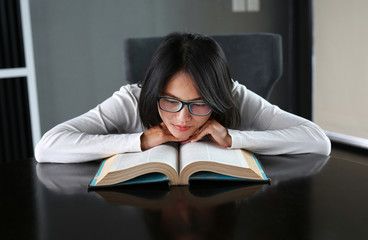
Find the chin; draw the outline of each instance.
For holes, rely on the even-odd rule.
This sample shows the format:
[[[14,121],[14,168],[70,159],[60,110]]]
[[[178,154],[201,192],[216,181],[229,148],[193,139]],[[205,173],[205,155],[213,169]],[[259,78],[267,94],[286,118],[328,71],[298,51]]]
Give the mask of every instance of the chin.
[[[187,140],[187,139],[191,137],[192,133],[186,132],[182,133],[184,132],[180,132],[175,130],[172,130],[170,131],[172,135],[181,141]]]
[[[184,141],[188,139],[188,137],[189,139],[191,135],[189,134],[184,134],[176,133],[178,134],[173,134],[175,137],[181,141]]]

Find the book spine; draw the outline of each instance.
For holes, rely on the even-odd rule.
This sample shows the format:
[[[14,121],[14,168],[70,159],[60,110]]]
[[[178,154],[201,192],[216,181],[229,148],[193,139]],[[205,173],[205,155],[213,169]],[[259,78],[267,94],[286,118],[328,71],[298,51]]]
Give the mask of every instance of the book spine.
[[[269,179],[264,171],[263,167],[262,166],[255,155],[256,154],[252,154],[253,157],[261,173],[263,179],[266,180],[270,181],[270,179]]]
[[[89,185],[91,187],[96,186],[97,182],[97,180],[103,168],[106,161],[105,159],[101,164],[97,172]]]

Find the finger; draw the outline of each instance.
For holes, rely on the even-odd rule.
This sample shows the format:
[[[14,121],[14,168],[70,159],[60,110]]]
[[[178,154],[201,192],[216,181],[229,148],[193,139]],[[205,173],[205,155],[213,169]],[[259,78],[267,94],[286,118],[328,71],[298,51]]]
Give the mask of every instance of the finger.
[[[161,130],[170,140],[167,141],[174,141],[178,139],[176,138],[175,138],[167,127],[165,123],[163,121],[160,125],[160,128]]]
[[[231,146],[232,139],[231,138],[226,129],[220,124],[216,121],[208,121],[208,124],[205,124],[197,135],[192,137],[191,142],[196,142],[200,140],[204,137],[206,136],[212,141],[219,145],[224,147],[228,147]]]
[[[208,120],[207,122],[198,129],[197,130],[191,137],[190,140],[192,142],[196,142],[200,140],[207,135],[210,134],[210,130],[212,123],[213,125],[212,120]]]
[[[194,136],[195,136],[202,130],[199,128],[195,131],[194,132],[191,136],[191,137]]]
[[[164,122],[161,122],[159,126],[160,126],[160,129],[164,131],[166,133],[170,133],[171,134],[169,130]]]
[[[188,139],[184,141],[179,142],[183,145],[186,144],[192,141],[190,140],[192,139]]]
[[[210,133],[206,130],[208,129],[206,128],[204,129],[203,129],[195,135],[189,139],[191,143],[192,142],[196,142],[200,140],[204,137]]]

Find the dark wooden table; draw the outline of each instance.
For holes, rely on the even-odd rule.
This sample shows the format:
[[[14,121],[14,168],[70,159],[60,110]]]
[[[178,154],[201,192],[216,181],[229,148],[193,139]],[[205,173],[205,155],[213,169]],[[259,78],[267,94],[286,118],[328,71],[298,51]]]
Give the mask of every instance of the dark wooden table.
[[[159,185],[150,185],[104,191],[88,191],[87,186],[98,167],[98,162],[79,164],[39,164],[33,159],[0,164],[0,208],[1,212],[0,239],[41,239],[45,240],[60,239],[189,239],[360,239],[368,237],[368,166],[336,158],[310,154],[287,156],[258,156],[271,180],[271,184],[203,183],[196,182],[187,187],[170,187]]]

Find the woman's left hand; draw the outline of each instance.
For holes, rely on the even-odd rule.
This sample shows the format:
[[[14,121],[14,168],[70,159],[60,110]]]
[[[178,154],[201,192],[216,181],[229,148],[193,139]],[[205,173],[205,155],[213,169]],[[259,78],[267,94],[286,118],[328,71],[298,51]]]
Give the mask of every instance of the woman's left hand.
[[[230,135],[228,133],[227,129],[215,120],[213,119],[209,119],[203,126],[197,130],[196,134],[189,139],[182,143],[184,144],[190,142],[196,142],[200,140],[204,137],[206,136],[211,140],[219,145],[223,147],[231,147],[232,143],[232,139]]]

